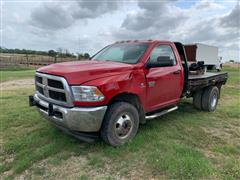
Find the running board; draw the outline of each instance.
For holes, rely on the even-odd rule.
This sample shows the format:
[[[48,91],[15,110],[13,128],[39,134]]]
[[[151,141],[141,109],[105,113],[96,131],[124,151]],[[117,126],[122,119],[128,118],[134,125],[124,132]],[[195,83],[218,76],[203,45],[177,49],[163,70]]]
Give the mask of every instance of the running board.
[[[157,117],[161,116],[168,113],[178,109],[178,106],[175,106],[169,109],[164,110],[160,112],[147,116],[144,117],[147,119],[153,119]]]

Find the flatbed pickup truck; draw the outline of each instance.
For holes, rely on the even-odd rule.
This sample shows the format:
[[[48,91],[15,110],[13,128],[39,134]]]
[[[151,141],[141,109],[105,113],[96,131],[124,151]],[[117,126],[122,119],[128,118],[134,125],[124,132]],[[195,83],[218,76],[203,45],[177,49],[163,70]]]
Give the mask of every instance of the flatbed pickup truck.
[[[50,121],[59,128],[79,139],[87,141],[93,140],[97,137],[101,137],[105,142],[113,146],[119,146],[131,140],[136,134],[138,130],[139,124],[144,124],[149,119],[155,118],[177,109],[177,105],[182,97],[193,97],[193,105],[198,109],[204,111],[215,111],[220,95],[221,88],[226,82],[228,77],[227,73],[207,73],[200,75],[190,74],[186,55],[184,45],[178,42],[152,40],[150,41],[127,41],[117,42],[106,47],[101,50],[88,60],[84,61],[67,62],[54,64],[43,67],[37,70],[35,78],[36,91],[35,95],[29,97],[30,106],[36,106],[41,115]]]

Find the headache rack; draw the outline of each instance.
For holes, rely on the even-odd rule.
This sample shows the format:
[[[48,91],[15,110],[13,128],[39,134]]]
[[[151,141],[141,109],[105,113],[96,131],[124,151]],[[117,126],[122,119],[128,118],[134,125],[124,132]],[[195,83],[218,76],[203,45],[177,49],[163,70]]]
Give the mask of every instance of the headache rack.
[[[52,103],[69,107],[73,106],[72,95],[70,88],[67,82],[63,77],[46,74],[37,72],[35,76],[35,83],[37,95],[42,99]]]

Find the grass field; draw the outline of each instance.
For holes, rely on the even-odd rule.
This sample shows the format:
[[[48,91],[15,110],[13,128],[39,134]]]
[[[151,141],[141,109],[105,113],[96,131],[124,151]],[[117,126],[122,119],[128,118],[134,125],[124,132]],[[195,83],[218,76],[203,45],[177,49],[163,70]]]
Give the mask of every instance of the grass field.
[[[35,71],[36,70],[28,69],[23,69],[21,70],[4,70],[0,71],[0,83],[3,82],[13,80],[26,78],[30,77],[28,78],[32,78]]]
[[[35,109],[28,107],[28,98],[27,96],[34,93],[34,87],[20,87],[16,89],[2,89],[0,110],[1,128],[0,177],[8,179],[17,178],[36,179],[44,179],[48,178],[53,179],[115,179],[119,178],[132,179],[148,179],[152,178],[159,179],[240,179],[240,71],[236,68],[224,67],[224,71],[229,71],[229,80],[222,90],[221,97],[218,108],[214,113],[208,113],[195,110],[192,106],[191,99],[184,99],[179,106],[179,110],[159,118],[150,121],[145,125],[140,126],[137,136],[130,142],[122,147],[116,148],[111,147],[100,141],[93,144],[88,144],[77,140],[61,132],[44,119],[40,117]],[[22,71],[16,72],[4,71],[2,73],[1,82],[15,79],[33,77],[33,71]]]

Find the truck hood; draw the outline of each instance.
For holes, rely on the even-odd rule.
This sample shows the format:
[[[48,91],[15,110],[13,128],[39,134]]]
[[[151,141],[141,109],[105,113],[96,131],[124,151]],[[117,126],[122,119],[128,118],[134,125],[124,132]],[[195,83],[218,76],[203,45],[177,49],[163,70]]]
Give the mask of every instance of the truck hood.
[[[124,72],[132,70],[134,67],[134,65],[115,62],[107,61],[97,61],[89,60],[87,61],[78,61],[59,63],[54,64],[43,67],[38,69],[37,72],[45,73],[53,75],[60,76],[64,77],[68,82],[71,85],[79,85],[92,80],[96,79],[110,76],[120,74]]]

